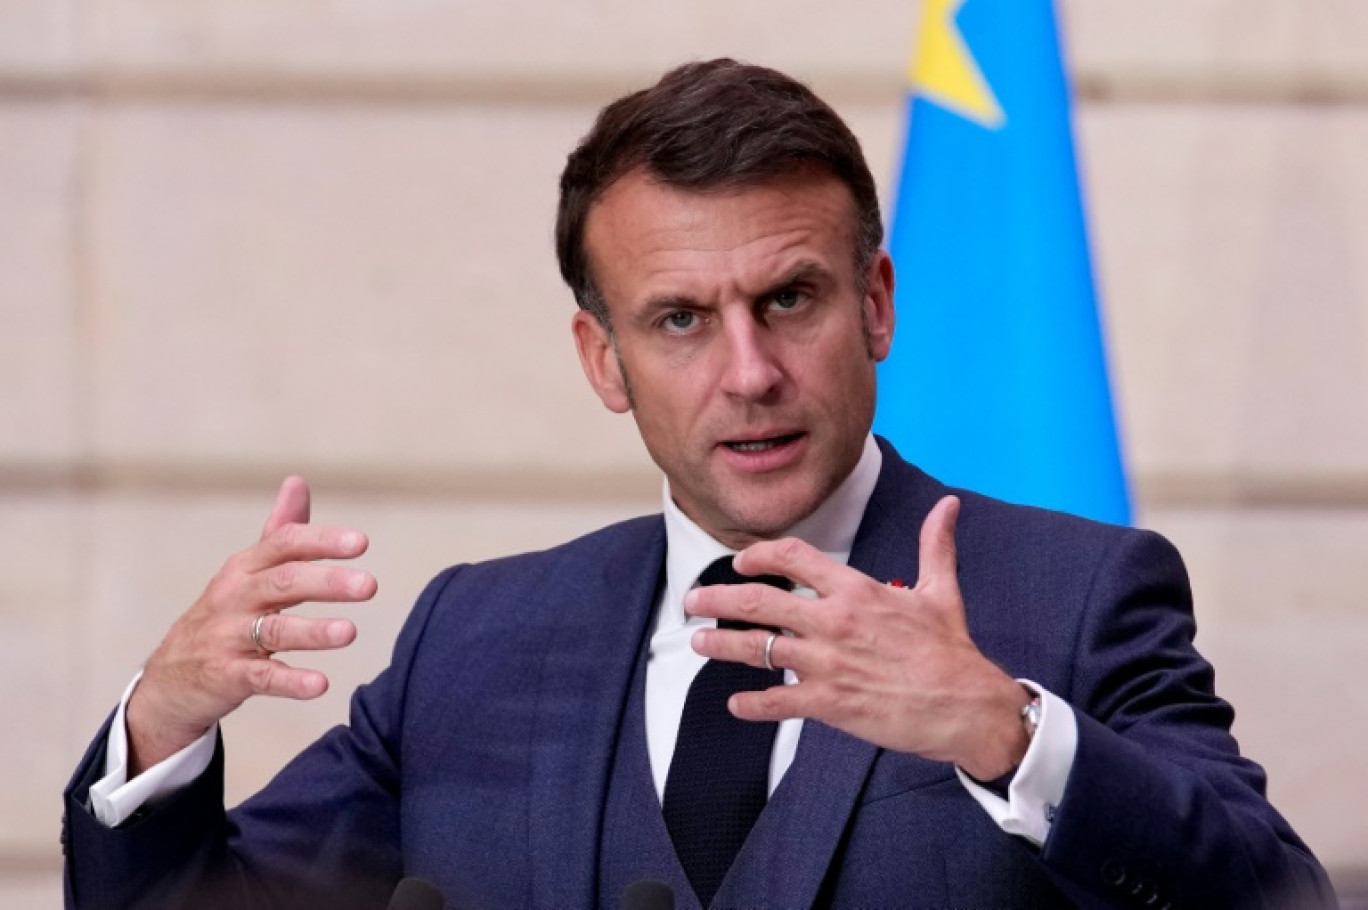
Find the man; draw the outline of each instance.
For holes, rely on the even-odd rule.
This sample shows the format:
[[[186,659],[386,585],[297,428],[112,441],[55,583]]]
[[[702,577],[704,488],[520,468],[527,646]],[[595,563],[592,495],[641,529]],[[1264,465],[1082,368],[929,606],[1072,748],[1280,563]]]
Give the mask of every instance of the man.
[[[254,693],[312,698],[327,686],[321,674],[279,663],[272,652],[343,647],[355,633],[349,621],[304,619],[277,611],[305,600],[364,601],[376,588],[367,573],[314,561],[358,556],[367,544],[359,531],[309,526],[307,487],[286,481],[259,544],[233,557],[165,639],[80,767],[67,795],[68,902],[82,906],[382,906],[401,875],[433,879],[453,906],[615,907],[626,886],[645,877],[667,882],[682,907],[1278,906],[1334,903],[1320,866],[1263,797],[1263,772],[1239,755],[1207,664],[1195,653],[1187,582],[1175,551],[1156,536],[949,491],[871,437],[876,365],[893,342],[893,281],[872,180],[853,135],[823,102],[782,74],[725,60],[682,67],[605,109],[563,172],[557,235],[562,272],[580,304],[572,332],[587,378],[607,408],[632,415],[666,482],[664,513],[611,527],[551,551],[447,570],[424,593],[397,642],[392,666],[355,696],[350,727],[330,731],[256,797],[224,816],[216,722]]]

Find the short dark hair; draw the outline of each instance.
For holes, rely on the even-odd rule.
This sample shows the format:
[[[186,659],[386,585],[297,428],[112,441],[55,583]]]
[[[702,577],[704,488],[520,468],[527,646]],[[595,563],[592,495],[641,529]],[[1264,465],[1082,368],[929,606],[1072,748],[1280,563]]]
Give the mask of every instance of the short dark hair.
[[[767,182],[815,165],[827,169],[849,189],[855,205],[854,259],[860,284],[884,236],[875,184],[856,138],[834,110],[802,83],[775,70],[725,58],[682,65],[666,73],[654,86],[625,96],[603,108],[588,135],[568,157],[561,179],[555,240],[561,273],[581,308],[591,313],[611,331],[606,304],[594,281],[583,239],[590,209],[616,180],[639,168],[663,184],[678,189],[704,191],[733,189]]]

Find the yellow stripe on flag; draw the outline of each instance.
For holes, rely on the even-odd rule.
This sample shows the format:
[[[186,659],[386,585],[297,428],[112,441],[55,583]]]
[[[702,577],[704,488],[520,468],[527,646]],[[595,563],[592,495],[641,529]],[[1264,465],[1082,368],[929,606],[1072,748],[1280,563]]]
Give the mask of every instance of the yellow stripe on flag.
[[[908,75],[910,90],[987,128],[996,129],[1005,123],[1004,113],[955,23],[955,17],[965,0],[926,0],[915,54],[909,64]]]

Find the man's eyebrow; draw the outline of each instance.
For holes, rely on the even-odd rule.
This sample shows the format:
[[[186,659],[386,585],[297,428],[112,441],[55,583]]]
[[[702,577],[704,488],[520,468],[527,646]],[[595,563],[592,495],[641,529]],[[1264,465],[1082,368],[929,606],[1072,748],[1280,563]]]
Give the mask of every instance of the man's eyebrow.
[[[684,294],[669,293],[647,298],[640,312],[643,317],[648,318],[657,313],[671,310],[695,308],[698,304],[696,299]]]
[[[778,279],[772,282],[757,295],[757,299],[762,299],[798,284],[816,284],[830,281],[832,277],[831,269],[821,263],[813,260],[802,260],[794,265]],[[697,308],[700,304],[697,298],[681,293],[665,293],[645,299],[637,318],[648,320],[657,314],[668,311]]]
[[[831,270],[820,263],[810,260],[804,260],[794,265],[777,281],[773,283],[761,296],[768,296],[780,290],[800,284],[817,284],[831,280],[832,276]]]

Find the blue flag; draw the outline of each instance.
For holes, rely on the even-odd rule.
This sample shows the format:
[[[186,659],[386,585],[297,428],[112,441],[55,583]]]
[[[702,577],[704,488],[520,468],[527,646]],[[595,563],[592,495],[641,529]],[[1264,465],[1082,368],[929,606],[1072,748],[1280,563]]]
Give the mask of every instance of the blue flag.
[[[939,479],[1008,500],[1058,509],[1113,523],[1130,523],[1130,507],[1116,430],[1073,146],[1069,100],[1052,3],[1047,0],[926,0],[916,54],[909,70],[908,131],[889,244],[896,268],[897,328],[891,357],[881,365],[875,430],[891,439],[905,456]]]

